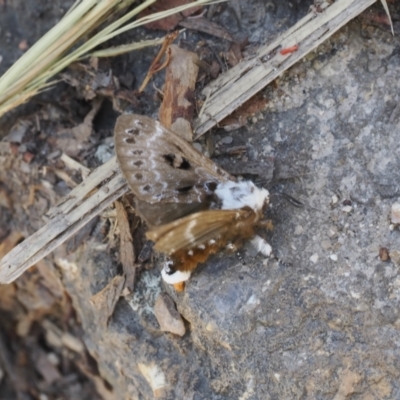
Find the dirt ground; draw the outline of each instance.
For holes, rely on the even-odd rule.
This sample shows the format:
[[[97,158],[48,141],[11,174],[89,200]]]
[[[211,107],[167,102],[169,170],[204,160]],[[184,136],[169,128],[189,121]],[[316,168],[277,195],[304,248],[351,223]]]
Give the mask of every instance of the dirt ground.
[[[133,294],[120,299],[107,325],[100,317],[102,313],[91,299],[121,272],[115,214],[110,209],[95,219],[49,257],[37,264],[11,285],[0,286],[0,399],[294,399],[400,399],[399,370],[400,232],[390,221],[391,206],[400,198],[399,110],[400,62],[399,54],[400,6],[389,1],[395,30],[394,38],[378,4],[362,14],[251,100],[248,113],[242,108],[220,127],[200,140],[200,147],[212,153],[213,159],[231,173],[243,175],[270,189],[272,201],[269,217],[273,220],[274,230],[266,234],[278,259],[267,261],[246,247],[237,255],[219,254],[198,269],[183,294],[177,294],[161,282],[156,258],[141,263]],[[101,61],[96,68],[85,64],[73,66],[62,74],[62,82],[0,119],[0,251],[1,255],[44,225],[46,212],[82,180],[82,175],[69,171],[59,157],[63,152],[92,170],[113,156],[113,127],[121,109],[157,118],[164,73],[157,74],[140,97],[136,93],[158,49],[153,48]],[[251,0],[241,5],[241,16],[229,3],[218,6],[211,20],[231,34],[236,44],[249,40],[241,55],[246,57],[307,14],[312,1],[287,2]],[[73,2],[19,1],[0,1],[0,74],[63,16]],[[230,41],[188,29],[176,42],[183,48],[196,52],[220,73],[230,67]],[[159,293],[168,293],[183,318],[184,336],[162,332],[153,311]],[[112,45],[163,36],[163,31],[141,28],[114,40]],[[131,214],[136,255],[142,251],[144,226]],[[202,72],[198,84],[198,91],[213,78]],[[238,121],[243,113],[245,124],[229,132],[227,127]],[[82,123],[94,108],[99,109],[89,126]],[[287,195],[304,204],[299,209]]]

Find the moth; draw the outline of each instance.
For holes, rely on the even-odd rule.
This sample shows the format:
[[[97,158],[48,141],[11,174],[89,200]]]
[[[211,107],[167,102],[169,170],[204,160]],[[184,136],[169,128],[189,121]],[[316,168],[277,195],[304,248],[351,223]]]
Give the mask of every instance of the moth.
[[[237,181],[212,161],[193,148],[188,142],[153,119],[140,115],[124,114],[117,119],[115,130],[115,151],[122,172],[136,198],[136,208],[151,228],[145,236],[155,243],[154,248],[158,251],[166,254],[169,258],[164,265],[161,273],[164,281],[175,286],[176,290],[182,290],[185,282],[199,263],[205,262],[209,256],[224,248],[234,251],[249,239],[259,252],[268,257],[272,252],[271,246],[263,239],[255,234],[255,229],[262,224],[263,210],[269,203],[269,191],[263,188],[259,188],[250,181]]]

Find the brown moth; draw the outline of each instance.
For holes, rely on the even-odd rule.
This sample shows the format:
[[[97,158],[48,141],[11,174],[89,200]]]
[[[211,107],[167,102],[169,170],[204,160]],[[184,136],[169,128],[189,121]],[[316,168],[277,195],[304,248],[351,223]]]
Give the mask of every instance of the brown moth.
[[[152,228],[147,234],[147,238],[155,242],[155,249],[168,255],[170,259],[163,267],[162,276],[166,282],[175,285],[187,280],[198,264],[206,261],[210,255],[224,248],[234,250],[250,239],[255,247],[265,256],[269,256],[272,251],[270,245],[255,233],[255,229],[262,219],[263,209],[269,202],[269,192],[265,189],[256,187],[251,181],[238,182],[208,158],[204,156],[183,139],[156,121],[146,116],[125,114],[118,118],[115,129],[115,147],[117,158],[124,176],[137,199],[137,209]]]

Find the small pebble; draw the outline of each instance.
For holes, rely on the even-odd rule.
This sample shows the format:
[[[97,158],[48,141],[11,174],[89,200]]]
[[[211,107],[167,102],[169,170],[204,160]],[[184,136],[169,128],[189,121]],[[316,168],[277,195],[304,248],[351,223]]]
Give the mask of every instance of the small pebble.
[[[336,195],[333,195],[331,199],[331,202],[333,205],[337,203],[339,199],[338,198]]]
[[[381,261],[386,261],[390,260],[389,254],[389,250],[387,248],[383,247],[382,246],[379,250],[379,257]]]
[[[180,314],[176,309],[172,298],[165,293],[161,293],[157,298],[154,307],[154,313],[162,331],[172,333],[180,336],[184,335],[186,330],[182,319]]]
[[[225,137],[221,139],[221,143],[226,144],[231,144],[233,142],[233,138],[230,136],[225,136]]]
[[[331,260],[336,262],[338,260],[338,256],[335,254],[330,255],[329,257]]]
[[[342,207],[342,211],[348,213],[350,213],[353,209],[353,207],[349,205]]]
[[[392,205],[391,212],[391,222],[394,224],[400,224],[400,203],[395,203]]]
[[[295,236],[299,236],[300,235],[304,232],[304,228],[300,225],[298,225],[295,227],[294,234]]]
[[[331,247],[331,241],[329,240],[323,240],[322,242],[321,240],[321,245],[324,250],[329,250]]]
[[[327,233],[330,238],[334,237],[337,233],[337,231],[336,227],[333,227],[329,228],[329,229]]]
[[[389,256],[391,260],[396,266],[400,266],[400,252],[398,250],[394,250],[389,252]]]
[[[313,254],[310,258],[310,261],[315,264],[316,263],[318,262],[319,258],[318,254],[317,253]]]

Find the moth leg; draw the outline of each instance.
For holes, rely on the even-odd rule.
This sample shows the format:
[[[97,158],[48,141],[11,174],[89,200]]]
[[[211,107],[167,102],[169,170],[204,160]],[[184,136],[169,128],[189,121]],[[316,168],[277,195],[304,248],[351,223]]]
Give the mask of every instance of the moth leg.
[[[272,254],[272,248],[264,239],[257,235],[249,242],[257,249],[258,253],[259,252],[265,256],[268,257]]]
[[[177,292],[182,292],[184,290],[185,286],[185,282],[178,282],[180,283],[173,284],[173,286]]]
[[[266,219],[268,220],[263,220],[259,221],[256,223],[256,227],[259,228],[265,229],[269,231],[273,231],[274,228],[273,223],[271,219]]]
[[[238,250],[238,246],[234,243],[228,243],[225,248],[226,251],[230,253],[233,253],[237,251]]]

